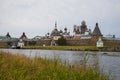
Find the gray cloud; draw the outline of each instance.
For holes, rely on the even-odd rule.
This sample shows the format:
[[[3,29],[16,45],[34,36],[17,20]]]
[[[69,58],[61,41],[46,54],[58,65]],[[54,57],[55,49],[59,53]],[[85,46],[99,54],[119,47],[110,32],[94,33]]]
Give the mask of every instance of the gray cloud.
[[[46,33],[51,31],[54,27],[54,23],[57,19],[59,29],[63,29],[66,25],[72,33],[73,24],[75,24],[80,25],[82,20],[85,20],[89,28],[90,25],[90,28],[94,29],[95,23],[98,22],[103,34],[115,34],[118,36],[120,36],[120,23],[120,9],[119,11],[120,5],[120,1],[118,0],[101,0],[103,1],[97,0],[55,0],[0,0],[0,34],[5,34],[8,32],[10,32],[11,36],[15,36],[18,37],[25,31],[29,38],[37,35],[43,35]]]

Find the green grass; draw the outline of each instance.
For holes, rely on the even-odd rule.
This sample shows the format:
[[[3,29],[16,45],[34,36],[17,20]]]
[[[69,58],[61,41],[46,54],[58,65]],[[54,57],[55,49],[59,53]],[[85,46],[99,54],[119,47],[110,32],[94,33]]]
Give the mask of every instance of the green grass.
[[[52,50],[66,50],[79,51],[115,51],[119,52],[120,51],[119,48],[118,50],[119,46],[115,47],[113,46],[109,46],[99,47],[99,48],[95,46],[25,46],[21,48],[26,49],[39,49]]]
[[[70,49],[75,50],[97,50],[99,49],[95,46],[24,46],[23,49],[43,49],[56,50],[72,50]]]
[[[31,58],[26,57],[23,55],[6,53],[2,52],[0,52],[0,80],[108,80],[109,77],[104,74],[102,74],[98,71],[92,66],[87,66],[86,68],[86,63],[85,63],[82,65],[72,65],[74,66],[66,65],[62,65],[59,61],[55,59],[56,60],[51,60],[39,58],[36,57],[31,59]]]

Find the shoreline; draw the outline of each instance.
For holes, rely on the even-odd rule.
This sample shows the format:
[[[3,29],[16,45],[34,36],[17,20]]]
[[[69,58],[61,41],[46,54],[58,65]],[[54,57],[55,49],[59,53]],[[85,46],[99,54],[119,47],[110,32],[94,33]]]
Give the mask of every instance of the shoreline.
[[[120,47],[107,47],[99,48],[95,46],[25,46],[20,49],[37,49],[50,50],[60,50],[73,51],[98,51],[111,52],[120,52]]]

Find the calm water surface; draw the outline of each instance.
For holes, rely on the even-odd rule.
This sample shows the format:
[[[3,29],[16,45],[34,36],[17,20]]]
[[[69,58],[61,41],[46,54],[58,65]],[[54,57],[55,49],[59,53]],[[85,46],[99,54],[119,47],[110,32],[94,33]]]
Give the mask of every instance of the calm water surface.
[[[86,56],[86,57],[88,60],[88,64],[94,64],[92,65],[96,64],[96,61],[100,63],[99,64],[100,69],[103,69],[103,72],[108,73],[110,73],[112,77],[113,75],[115,78],[115,80],[120,80],[120,56],[110,56],[106,54],[104,56],[103,53],[114,54],[120,54],[120,52],[92,52],[88,51],[90,52],[82,51],[67,51],[51,50],[27,50],[17,49],[19,50],[15,49],[0,49],[1,50],[7,52],[12,52],[14,54],[23,54],[27,56],[32,58],[33,57],[38,56],[36,57],[48,58],[52,59],[56,58],[61,60],[62,63],[66,62],[72,65],[73,64],[82,64],[84,57]],[[85,56],[87,55],[85,54],[89,54],[90,55]]]

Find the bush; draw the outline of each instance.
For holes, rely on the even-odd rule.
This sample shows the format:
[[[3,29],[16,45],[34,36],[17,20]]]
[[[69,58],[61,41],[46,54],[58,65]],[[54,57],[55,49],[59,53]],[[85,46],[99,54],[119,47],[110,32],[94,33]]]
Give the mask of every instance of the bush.
[[[63,46],[67,45],[66,44],[66,39],[63,37],[62,37],[58,39],[58,45]]]

